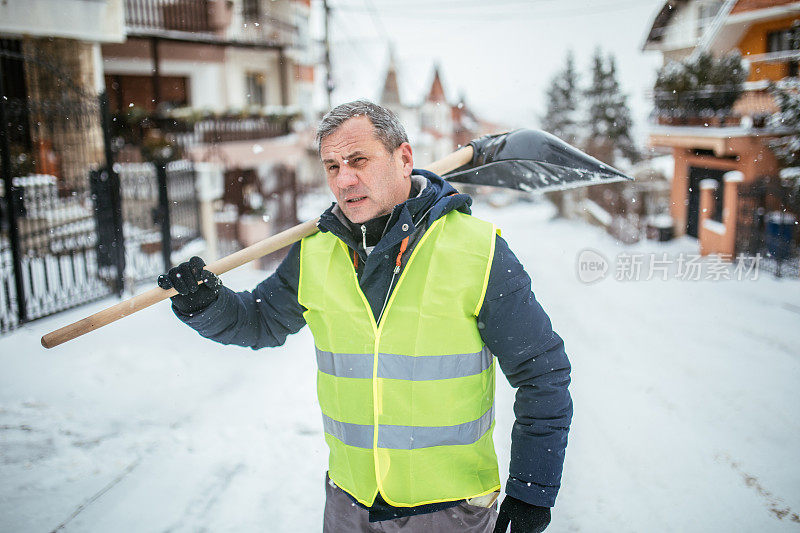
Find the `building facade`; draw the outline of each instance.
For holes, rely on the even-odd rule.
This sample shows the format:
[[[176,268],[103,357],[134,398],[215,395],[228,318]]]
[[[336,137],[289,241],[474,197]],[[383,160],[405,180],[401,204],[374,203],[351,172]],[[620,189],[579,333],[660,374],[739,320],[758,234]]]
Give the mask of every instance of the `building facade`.
[[[467,105],[463,94],[455,105],[449,102],[443,84],[439,65],[434,66],[431,81],[425,94],[418,104],[403,103],[401,100],[396,63],[390,52],[389,64],[378,102],[396,113],[405,127],[414,150],[415,165],[420,167],[444,157],[471,140],[486,134],[499,131],[499,126],[480,120]]]
[[[743,208],[743,196],[754,184],[778,175],[779,164],[768,145],[769,140],[782,133],[768,127],[766,117],[778,110],[767,88],[770,83],[796,74],[799,57],[797,28],[800,23],[800,3],[784,0],[669,0],[655,17],[642,50],[660,52],[665,63],[696,57],[703,51],[719,58],[737,50],[748,73],[742,93],[727,116],[687,116],[677,120],[673,117],[656,115],[649,133],[650,146],[671,149],[675,164],[671,195],[671,214],[676,235],[686,234],[698,238],[701,254],[716,253],[728,258],[745,251],[740,234],[754,224],[765,224]]]

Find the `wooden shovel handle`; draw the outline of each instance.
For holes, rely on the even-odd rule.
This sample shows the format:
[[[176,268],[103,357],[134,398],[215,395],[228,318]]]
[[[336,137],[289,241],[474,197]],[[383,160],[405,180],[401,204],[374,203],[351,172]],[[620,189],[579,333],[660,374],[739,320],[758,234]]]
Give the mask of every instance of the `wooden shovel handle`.
[[[138,295],[107,308],[87,317],[49,333],[41,337],[41,344],[46,348],[51,348],[106,325],[143,309],[177,294],[175,288],[167,290],[156,287]],[[219,275],[273,252],[281,249],[317,231],[316,225],[318,218],[300,224],[211,263],[204,268]]]
[[[156,287],[147,291],[45,335],[41,339],[41,344],[46,348],[51,348],[125,317],[177,294],[175,289],[166,290]],[[211,263],[204,268],[219,275],[292,244],[316,232],[318,218],[300,224]],[[467,146],[428,166],[428,170],[438,174],[443,174],[470,162],[472,158],[472,148]]]
[[[426,167],[426,169],[438,175],[442,175],[458,168],[472,161],[473,153],[473,148],[468,145],[461,148],[439,160],[432,163]]]

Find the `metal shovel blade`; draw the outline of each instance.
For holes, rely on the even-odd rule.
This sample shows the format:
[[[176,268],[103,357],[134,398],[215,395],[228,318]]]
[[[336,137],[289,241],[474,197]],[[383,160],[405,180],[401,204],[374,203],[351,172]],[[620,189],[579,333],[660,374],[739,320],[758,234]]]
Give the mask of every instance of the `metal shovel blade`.
[[[444,178],[452,182],[476,185],[483,185],[513,189],[529,192],[544,192],[598,184],[632,180],[632,178],[620,173],[580,168],[567,167],[542,162],[527,160],[506,160],[486,164],[479,167],[445,175]]]
[[[488,136],[478,140],[483,146],[471,164],[459,168],[443,177],[453,182],[511,188],[529,192],[555,190],[634,179],[542,130],[518,129],[507,133]]]

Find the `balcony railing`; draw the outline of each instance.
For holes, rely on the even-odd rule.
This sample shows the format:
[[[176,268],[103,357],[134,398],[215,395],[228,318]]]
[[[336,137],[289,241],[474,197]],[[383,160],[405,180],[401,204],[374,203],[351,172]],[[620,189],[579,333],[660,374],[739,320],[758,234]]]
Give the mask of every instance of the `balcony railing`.
[[[236,113],[216,115],[201,111],[184,108],[172,114],[117,113],[114,117],[112,134],[128,145],[144,146],[147,139],[155,135],[171,143],[174,142],[184,149],[192,148],[200,145],[266,139],[287,135],[291,132],[291,123],[297,116],[297,111],[292,108],[279,107],[268,112]]]
[[[205,144],[266,139],[287,135],[290,131],[288,118],[279,119],[277,120],[265,117],[252,117],[248,118],[234,117],[221,117],[201,120],[195,123],[191,131],[177,134],[178,141],[186,147],[201,144]]]
[[[234,20],[233,5],[230,0],[125,0],[126,25],[130,32],[157,35],[162,32],[180,32],[206,38],[223,39],[248,45],[264,43],[280,46],[289,46],[294,45],[298,34],[298,27],[270,12],[257,16],[239,17],[247,21],[240,24],[231,24]]]
[[[268,42],[286,45],[293,45],[296,40],[298,32],[297,26],[268,14],[265,14],[258,18],[242,24],[240,28],[231,29],[229,35],[233,40],[250,43],[255,42]]]
[[[767,128],[767,118],[778,110],[777,103],[768,90],[769,81],[745,82],[742,91],[730,107],[720,106],[719,98],[724,98],[726,90],[722,88],[710,88],[699,91],[690,91],[684,94],[676,94],[653,91],[649,91],[645,94],[657,104],[650,118],[650,124],[663,126],[750,127],[759,129]]]
[[[210,4],[209,0],[125,0],[125,14],[126,26],[132,29],[150,31],[162,31],[169,30],[173,31],[211,33],[216,30],[212,26],[209,12]]]

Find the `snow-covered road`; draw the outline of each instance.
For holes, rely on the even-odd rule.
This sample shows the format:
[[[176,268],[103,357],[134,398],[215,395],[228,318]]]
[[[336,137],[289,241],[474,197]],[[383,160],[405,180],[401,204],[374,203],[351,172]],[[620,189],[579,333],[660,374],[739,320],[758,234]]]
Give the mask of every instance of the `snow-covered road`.
[[[547,205],[519,203],[501,210],[479,205],[475,214],[496,222],[534,278],[534,290],[563,338],[572,361],[575,414],[561,491],[549,531],[797,531],[800,527],[800,416],[800,281],[778,281],[763,273],[757,281],[616,280],[612,270],[607,279],[588,285],[578,280],[575,264],[581,249],[592,248],[612,261],[620,252],[696,253],[696,244],[689,239],[624,247],[600,231],[579,223],[550,220]],[[106,300],[24,326],[0,338],[0,531],[111,531],[320,531],[324,500],[323,481],[327,457],[315,394],[315,367],[312,338],[305,329],[278,349],[255,352],[208,342],[177,322],[165,303],[50,351],[39,348],[40,335],[114,302]],[[496,439],[502,474],[507,468],[514,391],[499,379]],[[228,286],[244,290],[263,278],[264,273],[244,270],[224,277]]]

